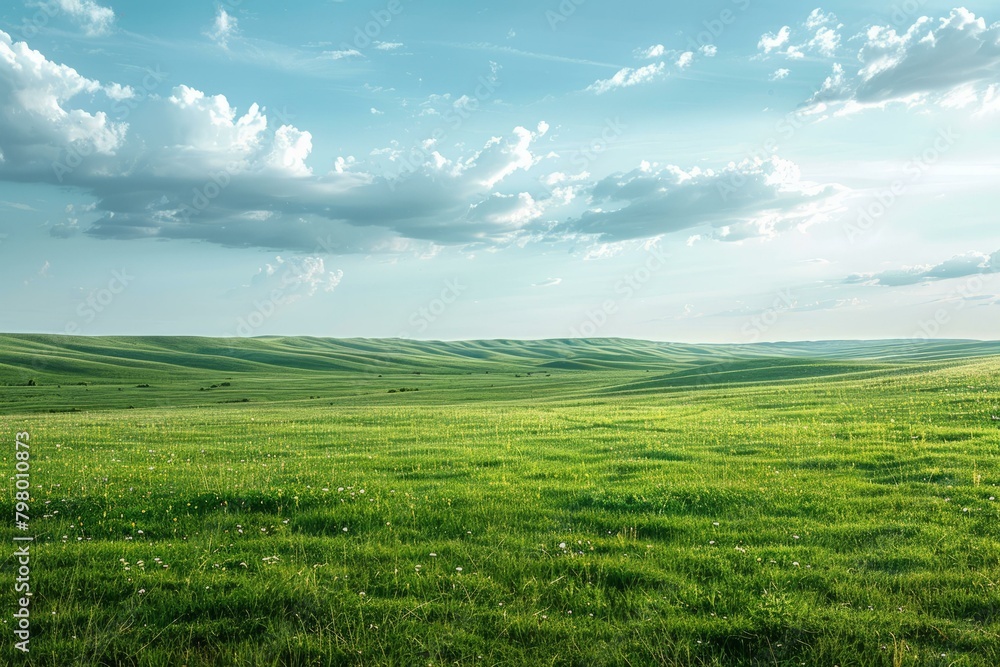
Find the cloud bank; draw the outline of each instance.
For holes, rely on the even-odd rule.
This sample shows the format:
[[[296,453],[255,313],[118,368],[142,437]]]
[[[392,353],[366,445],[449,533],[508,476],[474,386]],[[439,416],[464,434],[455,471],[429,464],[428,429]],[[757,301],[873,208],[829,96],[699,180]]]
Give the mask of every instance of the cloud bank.
[[[873,108],[882,108],[891,103],[914,105],[930,104],[953,108],[989,104],[998,95],[1000,76],[1000,22],[988,26],[985,20],[965,8],[955,8],[948,16],[937,19],[921,17],[902,33],[890,26],[873,26],[862,36],[862,45],[857,54],[860,69],[836,64],[832,74],[808,103],[815,111],[834,110],[842,114]]]
[[[547,123],[517,127],[481,143],[445,150],[429,139],[414,153],[396,146],[373,152],[365,159],[340,155],[329,169],[318,169],[313,159],[314,137],[309,131],[275,120],[258,103],[239,110],[225,97],[182,84],[130,106],[128,122],[111,120],[107,112],[85,110],[132,100],[138,94],[127,86],[93,80],[0,33],[0,177],[7,181],[47,183],[75,188],[93,197],[93,203],[50,231],[61,239],[81,232],[103,239],[196,239],[233,247],[258,247],[315,254],[420,251],[442,245],[496,246],[538,240],[593,238],[601,243],[646,238],[699,227],[701,238],[733,241],[770,236],[823,221],[839,208],[843,187],[803,180],[796,165],[777,157],[740,163],[716,170],[644,163],[639,169],[594,181],[587,171],[568,174],[539,166],[561,158],[557,152],[540,147],[551,129]],[[662,61],[621,72],[592,86],[597,94],[642,83],[665,74],[667,65]],[[214,37],[222,43],[236,32],[236,22],[219,9]],[[653,47],[639,55],[669,56],[680,70],[691,65],[694,53],[667,53]],[[464,97],[449,103],[455,107],[471,102]]]
[[[920,265],[874,273],[853,274],[844,281],[849,284],[860,284],[891,287],[906,286],[930,282],[967,277],[975,275],[1000,273],[1000,250],[990,255],[975,252],[959,255],[935,265]]]
[[[747,160],[718,171],[695,168],[687,170],[671,165],[661,167],[647,163],[630,172],[612,175],[596,183],[590,191],[591,208],[582,215],[556,228],[560,231],[595,236],[603,241],[618,241],[649,237],[701,227],[708,228],[707,237],[729,241],[739,241],[756,237],[768,237],[797,227],[802,229],[825,219],[840,208],[845,189],[833,184],[820,184],[804,181],[795,163],[774,157],[767,160]]]

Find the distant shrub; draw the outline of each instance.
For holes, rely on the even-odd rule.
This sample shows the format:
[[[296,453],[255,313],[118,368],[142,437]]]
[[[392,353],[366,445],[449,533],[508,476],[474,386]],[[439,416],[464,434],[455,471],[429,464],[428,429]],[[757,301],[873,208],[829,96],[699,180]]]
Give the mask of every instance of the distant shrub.
[[[26,384],[26,386],[28,386],[32,387],[37,386],[37,383],[35,379],[29,379]]]

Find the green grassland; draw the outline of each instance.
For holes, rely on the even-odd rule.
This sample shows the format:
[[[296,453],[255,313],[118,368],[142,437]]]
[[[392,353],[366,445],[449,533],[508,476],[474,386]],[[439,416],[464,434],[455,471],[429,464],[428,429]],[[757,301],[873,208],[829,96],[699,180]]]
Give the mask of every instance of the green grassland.
[[[395,340],[108,338],[0,335],[0,432],[5,433],[3,514],[13,518],[14,432],[31,432],[33,637],[28,657],[12,649],[14,558],[4,556],[2,665],[703,665],[1000,666],[1000,361],[1000,344],[959,341],[840,342],[733,346],[674,345],[622,340],[425,342]],[[12,520],[4,523],[3,539],[11,546]]]

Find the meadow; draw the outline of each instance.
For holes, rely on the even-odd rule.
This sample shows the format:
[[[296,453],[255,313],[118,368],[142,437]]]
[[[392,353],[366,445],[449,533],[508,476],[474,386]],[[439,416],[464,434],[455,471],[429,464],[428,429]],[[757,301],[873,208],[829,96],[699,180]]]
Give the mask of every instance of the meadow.
[[[5,522],[3,665],[369,665],[982,666],[1000,666],[1000,344],[954,341],[695,346],[617,340],[435,343],[393,340],[109,338],[0,335],[0,427],[4,440],[3,516],[14,515],[14,433],[31,433],[32,633],[30,654],[14,650],[10,619],[15,605],[12,519]]]

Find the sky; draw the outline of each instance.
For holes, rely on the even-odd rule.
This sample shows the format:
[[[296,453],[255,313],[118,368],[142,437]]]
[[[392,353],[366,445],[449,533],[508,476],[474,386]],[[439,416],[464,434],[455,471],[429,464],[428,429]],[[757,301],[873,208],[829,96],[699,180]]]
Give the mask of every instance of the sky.
[[[819,5],[759,0],[658,1],[510,0],[469,3],[404,0],[333,0],[148,3],[135,0],[13,0],[0,8],[0,331],[93,335],[315,336],[438,339],[621,337],[687,342],[902,338],[996,338],[1000,327],[1000,199],[1000,9],[988,2],[830,0]]]

